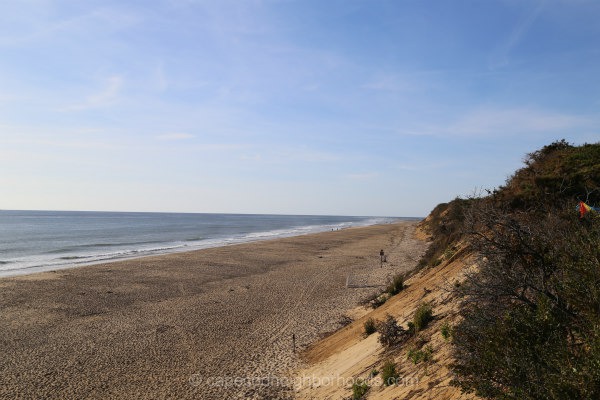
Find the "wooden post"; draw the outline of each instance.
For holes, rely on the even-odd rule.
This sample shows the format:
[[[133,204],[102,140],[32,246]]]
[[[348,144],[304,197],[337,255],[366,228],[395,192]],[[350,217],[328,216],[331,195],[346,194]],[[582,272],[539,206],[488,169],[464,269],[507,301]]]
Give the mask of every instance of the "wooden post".
[[[293,352],[294,354],[296,351],[296,341],[295,334],[292,334],[292,338]]]
[[[380,252],[380,267],[382,268],[383,266],[383,262],[385,254],[383,248]]]

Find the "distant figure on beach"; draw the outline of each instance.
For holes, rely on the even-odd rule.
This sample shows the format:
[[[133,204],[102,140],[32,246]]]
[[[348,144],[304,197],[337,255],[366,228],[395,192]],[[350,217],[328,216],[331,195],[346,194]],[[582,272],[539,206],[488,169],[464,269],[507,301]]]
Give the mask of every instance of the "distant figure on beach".
[[[383,265],[384,260],[385,262],[385,254],[383,249],[381,249],[380,252],[380,264],[381,268]]]

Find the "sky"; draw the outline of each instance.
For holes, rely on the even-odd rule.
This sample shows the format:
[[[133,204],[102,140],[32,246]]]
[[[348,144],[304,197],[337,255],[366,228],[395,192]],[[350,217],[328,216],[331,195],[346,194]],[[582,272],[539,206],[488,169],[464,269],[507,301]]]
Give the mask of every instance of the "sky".
[[[193,212],[354,215],[423,217],[437,204],[502,185],[521,164],[526,154],[562,138],[575,145],[600,141],[600,1],[594,0],[33,0],[0,0],[0,209]]]

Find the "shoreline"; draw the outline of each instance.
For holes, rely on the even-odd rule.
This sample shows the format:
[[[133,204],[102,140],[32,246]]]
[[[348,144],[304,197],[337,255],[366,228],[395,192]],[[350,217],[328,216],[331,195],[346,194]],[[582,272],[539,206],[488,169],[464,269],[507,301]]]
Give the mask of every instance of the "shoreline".
[[[331,225],[309,225],[271,231],[260,231],[228,237],[219,237],[203,239],[197,243],[190,243],[174,241],[167,241],[155,244],[156,248],[133,248],[126,250],[122,249],[113,254],[86,254],[61,257],[51,261],[47,260],[51,264],[27,265],[9,269],[0,269],[0,278],[20,276],[58,270],[63,270],[116,262],[132,260],[149,257],[191,252],[208,249],[243,244],[282,239],[299,236],[310,235],[329,231]],[[364,224],[360,222],[336,228],[338,230],[357,228],[401,222],[411,222],[421,220],[415,217],[372,217],[373,221],[390,218],[391,222],[379,222]],[[11,265],[16,262],[12,261],[0,261],[0,265]]]
[[[426,245],[413,237],[415,222],[402,222],[356,228],[129,260],[0,279],[0,350],[5,356],[0,362],[0,370],[6,383],[0,390],[0,396],[60,398],[101,397],[258,398],[275,394],[280,398],[291,397],[291,388],[278,384],[226,384],[225,378],[253,379],[260,377],[284,377],[299,364],[298,353],[324,333],[339,328],[340,318],[375,288],[346,289],[345,282],[349,274],[364,274],[383,285],[391,275],[414,267]],[[388,263],[380,269],[378,253],[382,247],[388,255]]]

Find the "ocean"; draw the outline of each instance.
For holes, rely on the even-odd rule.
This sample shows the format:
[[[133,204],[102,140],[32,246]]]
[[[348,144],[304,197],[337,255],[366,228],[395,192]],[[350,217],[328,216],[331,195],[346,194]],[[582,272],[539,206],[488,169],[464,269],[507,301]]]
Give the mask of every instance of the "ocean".
[[[38,211],[14,211],[0,210],[0,277],[18,275],[151,255],[193,250],[246,242],[293,236],[352,227],[394,222],[404,218],[382,217],[279,215],[161,213]]]

